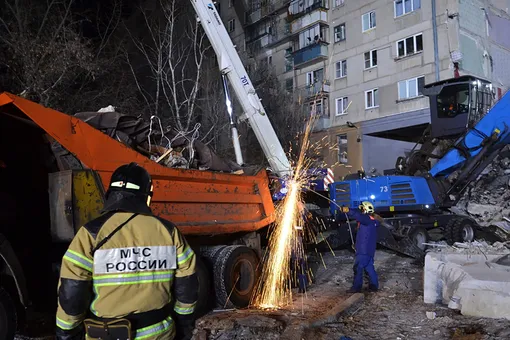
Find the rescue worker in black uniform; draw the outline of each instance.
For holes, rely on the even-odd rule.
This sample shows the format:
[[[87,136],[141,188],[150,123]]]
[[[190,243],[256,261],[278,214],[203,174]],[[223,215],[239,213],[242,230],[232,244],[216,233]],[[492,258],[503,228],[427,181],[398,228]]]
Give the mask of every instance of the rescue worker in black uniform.
[[[63,257],[58,290],[58,306],[56,318],[56,340],[82,339],[86,331],[87,338],[125,340],[129,339],[146,340],[191,339],[194,323],[193,314],[198,295],[198,282],[195,272],[196,256],[174,224],[153,215],[149,207],[153,192],[152,178],[145,169],[135,163],[120,166],[113,174],[107,193],[103,214],[80,228]]]

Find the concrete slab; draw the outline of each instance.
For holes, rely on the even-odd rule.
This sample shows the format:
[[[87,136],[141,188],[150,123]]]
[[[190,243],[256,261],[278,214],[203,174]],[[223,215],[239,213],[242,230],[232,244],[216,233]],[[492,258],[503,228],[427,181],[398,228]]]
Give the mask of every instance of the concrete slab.
[[[495,247],[480,243],[462,244],[455,248],[450,247],[439,250],[428,252],[425,258],[424,281],[424,302],[429,304],[438,303],[448,304],[450,308],[459,309],[463,315],[497,318],[505,318],[510,320],[510,267],[507,261],[501,261],[510,254],[510,250],[503,246]]]

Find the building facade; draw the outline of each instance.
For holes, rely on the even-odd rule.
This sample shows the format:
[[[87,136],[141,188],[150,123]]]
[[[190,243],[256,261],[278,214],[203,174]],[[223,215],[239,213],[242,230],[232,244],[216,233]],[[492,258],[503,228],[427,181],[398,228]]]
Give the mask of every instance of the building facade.
[[[238,49],[249,66],[250,60],[264,61],[272,67],[286,87],[301,94],[307,109],[319,116],[314,132],[314,138],[336,147],[323,147],[322,159],[333,168],[337,179],[361,169],[378,173],[394,167],[397,157],[404,155],[414,147],[414,143],[405,141],[405,135],[421,134],[425,125],[430,122],[429,101],[420,92],[425,84],[453,77],[457,68],[459,74],[471,74],[493,81],[498,96],[502,95],[510,85],[510,67],[506,66],[510,56],[510,41],[505,32],[510,29],[509,0],[282,0],[223,0],[220,12],[228,28],[233,17],[241,23],[233,32],[233,39],[244,39],[243,49]],[[224,8],[237,8],[228,13]]]

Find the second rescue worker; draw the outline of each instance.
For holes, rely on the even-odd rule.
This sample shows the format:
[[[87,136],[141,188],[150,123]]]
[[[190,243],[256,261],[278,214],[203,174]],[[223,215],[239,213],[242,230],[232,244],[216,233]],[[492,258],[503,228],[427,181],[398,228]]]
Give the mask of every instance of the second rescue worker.
[[[376,292],[379,288],[378,277],[374,265],[374,259],[377,241],[377,229],[383,219],[374,212],[374,206],[369,201],[364,201],[359,205],[359,209],[352,210],[347,207],[342,207],[341,211],[347,214],[350,218],[354,218],[358,223],[358,230],[356,235],[355,252],[355,262],[353,266],[354,277],[352,286],[348,292],[353,293],[361,292],[363,284],[363,275],[365,271],[368,275],[369,279],[369,291]]]
[[[113,173],[107,193],[104,214],[80,228],[63,258],[58,291],[58,299],[56,340],[82,339],[86,330],[87,339],[113,339],[117,340],[138,339],[151,340],[191,339],[194,321],[193,315],[198,293],[198,283],[195,271],[196,256],[174,224],[152,214],[149,207],[153,192],[152,179],[147,171],[134,162],[120,167]]]

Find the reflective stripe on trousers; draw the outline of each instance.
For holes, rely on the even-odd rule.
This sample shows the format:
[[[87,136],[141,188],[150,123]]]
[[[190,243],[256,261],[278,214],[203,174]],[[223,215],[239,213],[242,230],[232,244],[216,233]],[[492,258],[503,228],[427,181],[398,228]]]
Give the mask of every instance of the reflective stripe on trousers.
[[[136,332],[134,340],[142,340],[147,339],[166,333],[170,336],[175,335],[174,327],[174,323],[170,315],[169,317],[158,323],[136,330]],[[87,335],[86,339],[88,340],[90,339]],[[170,340],[173,337],[169,337]]]

